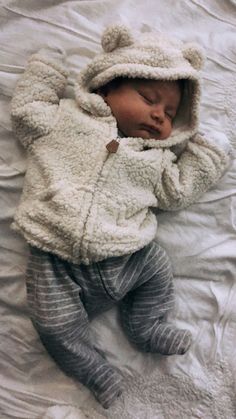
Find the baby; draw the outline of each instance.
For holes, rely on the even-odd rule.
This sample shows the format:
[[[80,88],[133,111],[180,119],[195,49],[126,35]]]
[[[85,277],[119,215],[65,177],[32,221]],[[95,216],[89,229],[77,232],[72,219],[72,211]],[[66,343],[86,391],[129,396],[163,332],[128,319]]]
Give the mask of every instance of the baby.
[[[177,210],[186,207],[195,201],[220,178],[227,165],[227,157],[224,152],[198,134],[198,116],[200,95],[199,72],[203,61],[201,52],[197,46],[172,40],[160,35],[144,35],[134,40],[129,29],[121,25],[113,25],[104,32],[102,39],[103,51],[80,73],[75,90],[76,99],[60,99],[66,85],[67,74],[63,63],[42,51],[32,56],[24,74],[18,82],[12,104],[12,120],[15,131],[28,152],[28,163],[22,199],[15,215],[14,228],[22,234],[31,247],[26,277],[28,300],[33,323],[48,351],[65,372],[86,385],[106,409],[122,392],[122,374],[105,360],[92,344],[89,332],[89,318],[119,303],[122,325],[130,341],[142,351],[168,355],[185,353],[191,345],[191,333],[179,329],[169,322],[167,317],[174,304],[173,279],[169,258],[156,240],[157,222],[152,209]]]
[[[177,112],[181,98],[181,81],[164,81],[156,80],[119,78],[99,89],[97,93],[101,94],[105,101],[111,109],[116,120],[118,128],[125,137],[140,137],[144,139],[149,139],[153,138],[157,140],[164,140],[170,136],[172,129],[172,124]]]

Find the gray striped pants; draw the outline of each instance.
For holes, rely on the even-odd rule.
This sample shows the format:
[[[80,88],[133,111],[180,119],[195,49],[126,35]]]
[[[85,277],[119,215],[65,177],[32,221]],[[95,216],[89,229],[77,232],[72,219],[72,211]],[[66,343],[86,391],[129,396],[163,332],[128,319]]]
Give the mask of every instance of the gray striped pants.
[[[167,321],[167,314],[174,306],[174,298],[172,274],[169,260],[165,252],[155,241],[144,248],[130,255],[112,258],[88,265],[80,265],[69,263],[52,254],[31,247],[26,278],[28,301],[33,323],[38,332],[43,343],[50,354],[66,373],[76,378],[92,391],[94,395],[105,408],[109,407],[122,391],[122,376],[93,346],[89,332],[89,318],[110,308],[119,301],[122,325],[130,341],[143,351],[168,355],[185,353],[191,343],[191,334],[185,330],[180,330]]]

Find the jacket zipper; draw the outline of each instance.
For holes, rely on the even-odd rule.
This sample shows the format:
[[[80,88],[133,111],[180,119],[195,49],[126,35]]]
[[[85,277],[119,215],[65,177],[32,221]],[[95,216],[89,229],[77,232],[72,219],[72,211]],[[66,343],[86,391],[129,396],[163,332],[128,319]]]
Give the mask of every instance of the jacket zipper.
[[[86,219],[84,223],[84,231],[80,241],[80,247],[81,249],[81,244],[83,241],[86,229],[87,224],[90,214],[91,208],[93,204],[93,200],[97,187],[101,174],[105,164],[108,159],[110,155],[110,153],[107,149],[107,153],[102,165],[100,169],[99,174],[98,174],[96,183],[94,187],[93,197],[92,200],[89,210],[88,210]],[[118,134],[117,129],[116,130],[116,134]],[[119,142],[119,138],[117,136],[118,140]],[[112,138],[112,135],[111,136]],[[106,145],[105,146],[106,148]]]

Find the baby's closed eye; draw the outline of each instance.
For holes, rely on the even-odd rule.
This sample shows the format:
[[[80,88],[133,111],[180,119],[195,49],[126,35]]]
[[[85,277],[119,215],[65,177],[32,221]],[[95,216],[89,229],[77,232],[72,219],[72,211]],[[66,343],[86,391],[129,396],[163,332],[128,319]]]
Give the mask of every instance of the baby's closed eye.
[[[148,103],[150,104],[154,104],[155,103],[154,98],[153,98],[149,95],[145,93],[139,93],[142,98]]]

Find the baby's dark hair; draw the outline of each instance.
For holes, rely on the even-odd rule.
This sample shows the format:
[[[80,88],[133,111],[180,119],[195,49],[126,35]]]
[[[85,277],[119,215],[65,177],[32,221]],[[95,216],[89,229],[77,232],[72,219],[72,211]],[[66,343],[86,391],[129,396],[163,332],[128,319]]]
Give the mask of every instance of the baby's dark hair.
[[[121,86],[122,84],[123,83],[133,79],[126,77],[118,77],[110,81],[103,86],[102,86],[96,91],[100,93],[98,94],[106,95],[109,91],[114,90],[115,90]],[[176,80],[170,80],[172,81],[176,81],[180,88],[181,94],[183,93],[185,84],[185,79],[178,79]],[[141,79],[136,78],[136,80],[146,80],[148,79],[139,78]],[[162,81],[167,81],[165,80],[159,80]]]
[[[102,94],[106,95],[106,93],[112,90],[115,90],[121,86],[123,82],[128,80],[128,78],[120,77],[118,77],[110,81],[104,85],[99,88],[99,92]]]

